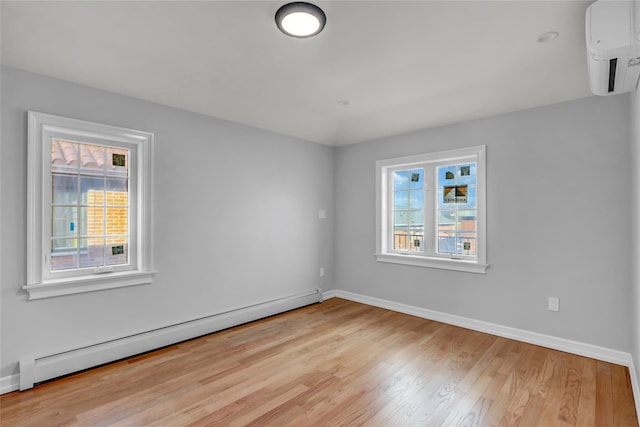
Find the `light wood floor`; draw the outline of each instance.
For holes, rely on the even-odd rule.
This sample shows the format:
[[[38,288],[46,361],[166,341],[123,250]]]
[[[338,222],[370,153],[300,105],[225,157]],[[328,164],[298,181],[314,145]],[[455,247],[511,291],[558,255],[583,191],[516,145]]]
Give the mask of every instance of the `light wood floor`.
[[[3,427],[42,425],[136,425],[145,426],[264,425],[319,426],[350,425],[493,426],[638,426],[627,368],[335,298],[325,302],[190,341],[44,384],[25,392],[14,392],[0,397],[0,423]]]

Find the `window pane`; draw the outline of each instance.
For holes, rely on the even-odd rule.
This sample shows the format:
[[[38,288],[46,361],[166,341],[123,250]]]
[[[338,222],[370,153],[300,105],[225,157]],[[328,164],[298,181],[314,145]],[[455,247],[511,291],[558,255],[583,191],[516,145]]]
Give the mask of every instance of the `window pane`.
[[[442,210],[438,212],[438,224],[439,228],[448,227],[452,228],[455,224],[456,220],[456,210]]]
[[[411,246],[411,237],[406,230],[397,230],[394,234],[394,250],[409,250]]]
[[[477,212],[474,210],[459,210],[458,213],[457,229],[460,231],[476,230],[477,226]]]
[[[413,251],[424,251],[424,234],[422,233],[412,233],[409,238],[410,239],[411,249]]]
[[[107,166],[106,170],[108,175],[113,176],[128,176],[129,164],[129,150],[125,149],[113,148],[107,148],[106,153]]]
[[[438,236],[438,252],[441,253],[471,256],[476,256],[476,250],[477,236],[475,232],[465,232],[461,233],[449,232],[440,232]]]
[[[465,185],[463,184],[472,185],[476,185],[476,163],[470,164],[462,164],[457,166],[457,185]]]
[[[78,231],[80,236],[104,236],[105,232],[105,225],[104,220],[105,214],[104,207],[97,206],[95,207],[83,207],[79,208]]]
[[[128,208],[107,208],[106,211],[107,215],[106,222],[106,231],[107,235],[124,235],[128,234]]]
[[[447,188],[438,188],[438,209],[437,213],[438,223],[437,229],[438,253],[474,256],[476,255],[477,207],[475,180],[475,164],[439,167],[439,179]],[[448,196],[446,190],[450,191]]]
[[[88,238],[86,239],[79,239],[80,253],[79,263],[81,268],[86,267],[95,267],[104,265],[104,238]]]
[[[107,178],[106,183],[106,189],[109,191],[113,191],[128,192],[128,179],[124,178]]]
[[[424,213],[424,169],[414,169],[394,172],[394,198],[393,202],[394,210],[394,233],[399,233],[394,240],[394,249],[408,250],[413,248],[415,243],[410,236],[406,234],[409,225],[414,229],[418,228],[423,235]]]
[[[456,191],[455,186],[448,186],[446,190],[449,190],[448,197],[445,201],[445,189],[440,187],[437,191],[438,205],[438,209],[466,209],[471,208],[475,209],[477,206],[477,188],[474,186],[463,186]],[[455,187],[452,189],[449,187]]]
[[[394,231],[393,242],[393,248],[394,250],[398,250],[402,249],[403,246],[407,244],[403,240],[408,238],[406,234],[402,234],[396,231],[395,233]]]
[[[454,232],[438,231],[438,253],[456,254],[456,233]]]
[[[404,190],[408,189],[409,175],[409,171],[397,171],[395,172],[394,173],[394,190]]]
[[[400,211],[394,211],[394,224],[395,228],[402,227],[406,227],[408,224],[408,212],[403,210],[398,210]]]
[[[422,189],[424,185],[424,170],[422,169],[417,169],[415,170],[411,170],[408,177],[409,179],[410,189]]]
[[[53,239],[51,243],[51,271],[73,269],[77,268],[78,262],[77,243],[77,239]]]
[[[442,187],[446,185],[456,185],[456,166],[446,166],[444,167],[439,167],[437,172],[438,176],[438,187]]]
[[[115,238],[107,239],[106,265],[120,265],[128,263],[128,240],[125,236],[121,238]]]
[[[395,192],[394,193],[394,208],[397,209],[407,209],[408,207],[408,198],[409,192],[405,191],[397,191]]]
[[[128,206],[128,183],[127,179],[108,178],[106,182],[107,205],[118,206]]]
[[[409,197],[410,201],[409,206],[410,209],[424,209],[424,193],[421,189],[417,191],[410,191],[409,193]]]
[[[409,211],[409,223],[412,227],[412,229],[414,229],[418,228],[422,230],[424,226],[424,211],[420,210],[418,211]]]
[[[98,173],[103,174],[104,172],[105,148],[101,146],[90,145],[86,144],[79,144],[79,157],[81,162],[80,169],[80,173]]]
[[[53,139],[51,142],[51,163],[53,172],[61,171],[64,172],[77,172],[78,144],[70,142]]]
[[[457,204],[455,203],[448,203],[450,202],[445,203],[444,192],[444,188],[438,188],[438,209],[455,209]]]
[[[472,256],[476,256],[476,247],[477,237],[476,233],[460,233],[458,237],[458,247],[460,251],[459,253],[463,255]]]
[[[104,177],[94,177],[80,176],[81,194],[81,203],[89,205],[104,205]]]
[[[470,209],[468,208],[475,209],[477,206],[477,196],[476,198],[477,191],[475,186],[467,186],[467,192],[466,203],[456,203],[457,208],[460,209]]]
[[[76,204],[78,196],[77,185],[77,176],[64,175],[52,174],[52,204]]]
[[[395,210],[394,213],[393,223],[394,225],[394,244],[393,248],[396,250],[407,250],[409,247],[408,224],[409,218],[407,210]]]
[[[52,207],[52,237],[72,237],[77,235],[78,228],[77,217],[77,207]]]

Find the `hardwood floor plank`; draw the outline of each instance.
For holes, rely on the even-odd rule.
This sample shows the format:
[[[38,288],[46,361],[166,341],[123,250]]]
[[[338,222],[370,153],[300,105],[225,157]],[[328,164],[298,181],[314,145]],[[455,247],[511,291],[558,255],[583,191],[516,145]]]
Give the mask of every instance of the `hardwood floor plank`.
[[[627,368],[344,300],[334,299],[178,344],[37,386],[32,390],[0,395],[0,423],[3,427],[58,426],[282,426],[392,425],[457,426],[639,426]]]
[[[598,361],[596,365],[596,425],[603,425],[612,426],[614,425],[613,406],[614,406],[613,399],[612,378],[611,365],[603,362]]]
[[[572,357],[571,363],[569,367],[565,381],[564,392],[558,418],[570,425],[576,425],[577,417],[577,412],[582,384],[582,372],[583,358],[576,357]]]
[[[557,356],[552,352],[543,350],[544,360],[541,364],[538,377],[535,384],[531,397],[524,410],[521,418],[519,424],[523,426],[534,425],[540,417],[547,403],[548,394],[551,387],[551,381],[555,372],[555,368],[558,362]]]
[[[553,374],[549,382],[549,388],[545,394],[545,402],[538,421],[539,425],[548,425],[550,426],[562,424],[558,417],[562,403],[562,397],[564,393],[565,380],[568,374],[570,362],[570,355],[565,353],[552,351],[551,353],[548,353],[547,358],[552,358],[553,368]]]
[[[480,425],[488,409],[493,403],[493,396],[490,397],[488,392],[491,387],[495,387],[499,369],[506,361],[498,354],[508,345],[508,341],[501,338],[496,338],[491,347],[483,358],[473,369],[473,376],[466,377],[460,391],[460,396],[455,404],[449,411],[447,418],[443,421],[442,425],[448,426],[469,425]]]
[[[618,426],[626,426],[638,421],[635,409],[635,403],[632,398],[632,386],[629,371],[627,368],[617,365],[612,365],[612,387],[614,407],[614,421],[613,425]]]
[[[596,361],[593,359],[589,359],[585,358],[583,361],[582,388],[580,395],[580,401],[578,406],[576,424],[577,426],[590,425],[595,425],[596,403]]]

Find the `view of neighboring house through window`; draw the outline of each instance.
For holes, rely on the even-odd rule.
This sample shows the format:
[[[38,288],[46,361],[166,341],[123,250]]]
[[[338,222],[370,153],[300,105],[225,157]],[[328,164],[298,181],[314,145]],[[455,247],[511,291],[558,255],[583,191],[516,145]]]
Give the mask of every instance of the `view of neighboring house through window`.
[[[475,255],[477,234],[476,173],[477,167],[476,163],[466,163],[438,167],[436,171],[437,175],[437,252],[443,254]],[[420,252],[424,252],[425,218],[425,200],[424,169],[409,169],[393,171],[393,250]]]
[[[394,187],[393,196],[394,233],[393,246],[394,250],[407,251],[424,251],[424,169],[410,169],[408,170],[398,170],[393,173],[393,183]]]
[[[443,254],[451,254],[475,256],[477,252],[476,246],[477,238],[477,192],[476,183],[477,163],[463,163],[437,167],[437,198],[438,202],[437,211],[437,252]]]
[[[376,195],[377,199],[376,226],[376,256],[378,261],[476,272],[484,272],[486,268],[486,247],[485,235],[486,213],[485,146],[475,147],[376,161]]]
[[[52,197],[51,206],[51,271],[128,264],[129,220],[129,149],[91,145],[53,139],[51,146]]]

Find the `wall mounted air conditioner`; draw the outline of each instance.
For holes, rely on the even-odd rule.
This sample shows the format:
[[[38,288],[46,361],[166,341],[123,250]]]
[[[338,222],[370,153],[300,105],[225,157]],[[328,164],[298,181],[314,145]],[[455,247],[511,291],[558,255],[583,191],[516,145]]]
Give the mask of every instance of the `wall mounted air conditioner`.
[[[598,0],[588,7],[586,15],[586,39],[588,59],[588,68],[591,91],[597,95],[610,95],[637,90],[640,78],[640,0]]]

